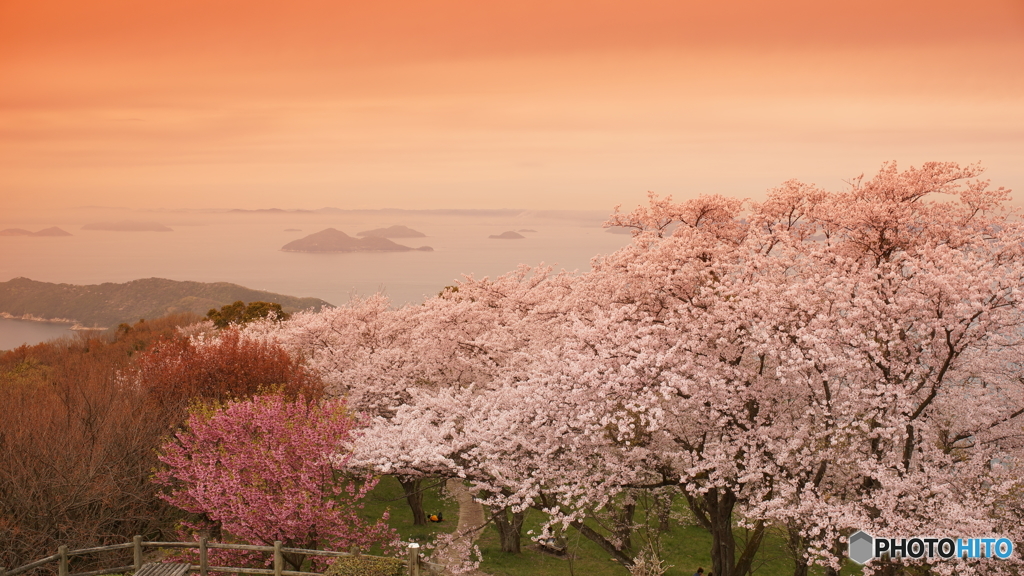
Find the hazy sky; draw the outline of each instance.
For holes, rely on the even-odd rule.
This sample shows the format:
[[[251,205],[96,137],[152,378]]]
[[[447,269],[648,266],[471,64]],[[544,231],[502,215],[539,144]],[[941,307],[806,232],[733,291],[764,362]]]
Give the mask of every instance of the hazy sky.
[[[850,176],[876,170],[885,159],[908,165],[928,160],[982,161],[994,183],[1024,191],[1024,0],[799,0],[667,1],[295,0],[0,0],[0,193],[8,210],[94,205],[140,208],[492,207],[609,209],[616,204],[636,205],[648,190],[683,197],[709,191],[753,197],[786,179],[798,178],[838,190]]]

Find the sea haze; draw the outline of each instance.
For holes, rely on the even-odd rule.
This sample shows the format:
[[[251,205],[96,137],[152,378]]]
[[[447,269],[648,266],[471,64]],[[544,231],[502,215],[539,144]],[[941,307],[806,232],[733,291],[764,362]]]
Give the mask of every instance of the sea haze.
[[[0,220],[0,229],[59,226],[74,235],[67,237],[0,237],[0,282],[23,276],[39,281],[76,284],[96,284],[154,277],[205,282],[229,282],[252,288],[301,297],[317,297],[339,306],[355,295],[366,296],[382,290],[397,305],[416,303],[461,279],[464,274],[493,277],[512,271],[521,263],[533,266],[543,263],[569,270],[589,270],[592,256],[612,252],[629,242],[629,235],[611,234],[600,226],[607,215],[600,212],[448,211],[390,211],[260,212],[194,211],[137,212],[91,208],[28,216],[8,221]],[[402,224],[426,234],[424,238],[394,238],[395,242],[411,247],[432,246],[433,252],[301,253],[280,251],[285,244],[331,226],[354,236],[360,231]],[[25,342],[37,342],[55,336],[25,322],[0,321],[0,350]],[[82,229],[85,224],[112,220],[156,222],[171,228],[172,232],[94,230]],[[491,235],[521,230],[525,239],[489,239]]]

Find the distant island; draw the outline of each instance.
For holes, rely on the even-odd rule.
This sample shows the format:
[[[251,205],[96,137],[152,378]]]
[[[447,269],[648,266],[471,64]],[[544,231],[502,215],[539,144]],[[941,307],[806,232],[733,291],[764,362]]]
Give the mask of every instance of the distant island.
[[[418,250],[423,251],[433,251],[432,247],[426,246],[414,248],[398,244],[386,238],[376,237],[354,238],[339,230],[333,228],[329,228],[291,242],[282,247],[282,251],[300,252],[397,252]]]
[[[219,308],[238,300],[280,303],[286,313],[311,308],[318,310],[332,305],[318,298],[300,298],[252,289],[225,282],[207,283],[150,278],[123,283],[107,283],[96,285],[59,284],[35,281],[27,278],[16,278],[6,282],[0,282],[0,317],[73,323],[78,327],[112,327],[122,323],[133,323],[144,318],[155,318],[173,313],[192,312],[203,316],[212,308]]]
[[[412,238],[425,237],[427,236],[423,233],[402,225],[394,225],[387,228],[380,228],[372,230],[364,231],[357,233],[357,236],[364,237],[391,238]]]
[[[494,239],[522,239],[526,237],[514,231],[507,231],[497,235],[490,235],[489,238]]]
[[[124,221],[105,223],[93,223],[82,226],[82,230],[96,230],[109,231],[132,232],[152,231],[163,232],[170,232],[174,230],[157,222],[147,221],[138,221],[124,220]]]
[[[10,229],[0,230],[0,236],[24,236],[47,237],[71,236],[72,234],[57,227],[52,227],[33,232],[27,230],[14,228]]]

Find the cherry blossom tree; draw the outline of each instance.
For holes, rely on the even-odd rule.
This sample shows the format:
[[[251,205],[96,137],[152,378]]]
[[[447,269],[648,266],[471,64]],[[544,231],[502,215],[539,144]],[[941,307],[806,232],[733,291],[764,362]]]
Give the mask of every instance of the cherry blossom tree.
[[[376,543],[393,544],[399,537],[386,523],[387,516],[370,525],[360,517],[361,500],[376,482],[371,476],[357,477],[346,474],[346,455],[338,450],[351,443],[357,424],[343,401],[306,402],[301,398],[291,401],[279,394],[229,402],[221,407],[192,413],[186,428],[165,445],[159,458],[165,467],[156,474],[155,481],[166,490],[162,498],[194,516],[182,523],[184,535],[207,531],[220,538],[267,545],[279,540],[289,547],[316,549],[325,547],[337,550],[366,549]],[[290,554],[284,556],[294,570],[300,570],[303,556]]]
[[[534,269],[525,266],[495,280],[467,278],[420,305],[391,309],[387,299],[379,295],[351,301],[347,305],[315,313],[300,312],[287,322],[257,322],[245,328],[244,337],[278,345],[306,359],[306,365],[327,383],[330,394],[346,397],[349,406],[360,413],[387,418],[410,400],[415,390],[446,390],[486,386],[500,375],[506,377],[513,370],[529,370],[528,339],[537,339],[537,333],[516,328],[525,317],[556,324],[561,313],[556,308],[571,285],[572,274],[554,273],[547,266]],[[415,469],[394,472],[403,486],[416,524],[427,524],[420,497],[424,475]],[[509,525],[508,542],[519,542],[518,525],[513,517]]]
[[[999,508],[1017,484],[1021,425],[1024,396],[1017,374],[1021,349],[1021,228],[999,208],[1008,197],[1005,189],[989,190],[986,182],[975,179],[980,170],[948,164],[931,164],[901,172],[889,164],[870,182],[855,181],[851,191],[829,197],[812,211],[812,220],[826,236],[812,256],[819,264],[813,297],[829,306],[793,334],[798,341],[813,338],[829,342],[829,355],[804,353],[804,373],[823,382],[815,407],[821,414],[822,439],[836,448],[809,485],[800,486],[805,536],[816,534],[814,548],[829,549],[835,567],[835,527],[862,528],[883,535],[936,533],[1019,534],[1019,526],[1008,525]],[[933,194],[954,194],[958,202],[925,201]],[[979,574],[1011,568],[980,563]],[[899,565],[869,568],[880,573],[897,573]],[[935,568],[940,574],[953,568],[947,564]]]
[[[769,523],[785,524],[803,552],[797,567],[810,561],[838,569],[844,536],[861,527],[879,535],[917,533],[1018,534],[1003,506],[1019,490],[1020,434],[1024,395],[1017,373],[1021,348],[1021,227],[1012,214],[1001,211],[1008,192],[989,189],[978,168],[933,162],[904,172],[889,163],[872,180],[855,179],[849,191],[834,194],[792,180],[755,205],[713,195],[680,203],[652,197],[650,206],[614,216],[609,224],[635,228],[633,244],[595,262],[593,271],[566,284],[551,318],[529,315],[476,336],[519,357],[478,387],[414,390],[407,402],[360,440],[356,459],[383,471],[409,469],[470,477],[493,505],[542,506],[556,522],[587,530],[582,518],[631,490],[678,486],[700,522],[713,536],[713,572],[727,576],[746,572]],[[732,534],[737,517],[751,527],[751,536],[739,550]],[[981,561],[975,569],[991,573],[1013,567]],[[865,572],[896,573],[900,566],[876,564]]]

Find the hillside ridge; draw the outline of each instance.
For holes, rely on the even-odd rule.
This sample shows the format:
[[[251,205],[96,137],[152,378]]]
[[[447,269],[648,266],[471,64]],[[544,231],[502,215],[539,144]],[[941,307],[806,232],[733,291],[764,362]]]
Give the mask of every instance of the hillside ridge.
[[[301,298],[248,288],[227,282],[208,283],[189,281],[177,281],[159,278],[139,279],[124,283],[109,283],[86,285],[47,283],[20,277],[0,283],[0,315],[27,319],[71,322],[84,327],[108,328],[123,323],[132,323],[144,318],[154,318],[174,313],[192,312],[204,316],[208,310],[230,304],[238,300],[275,302],[281,304],[286,313],[311,308],[318,310],[331,304],[318,298]]]

